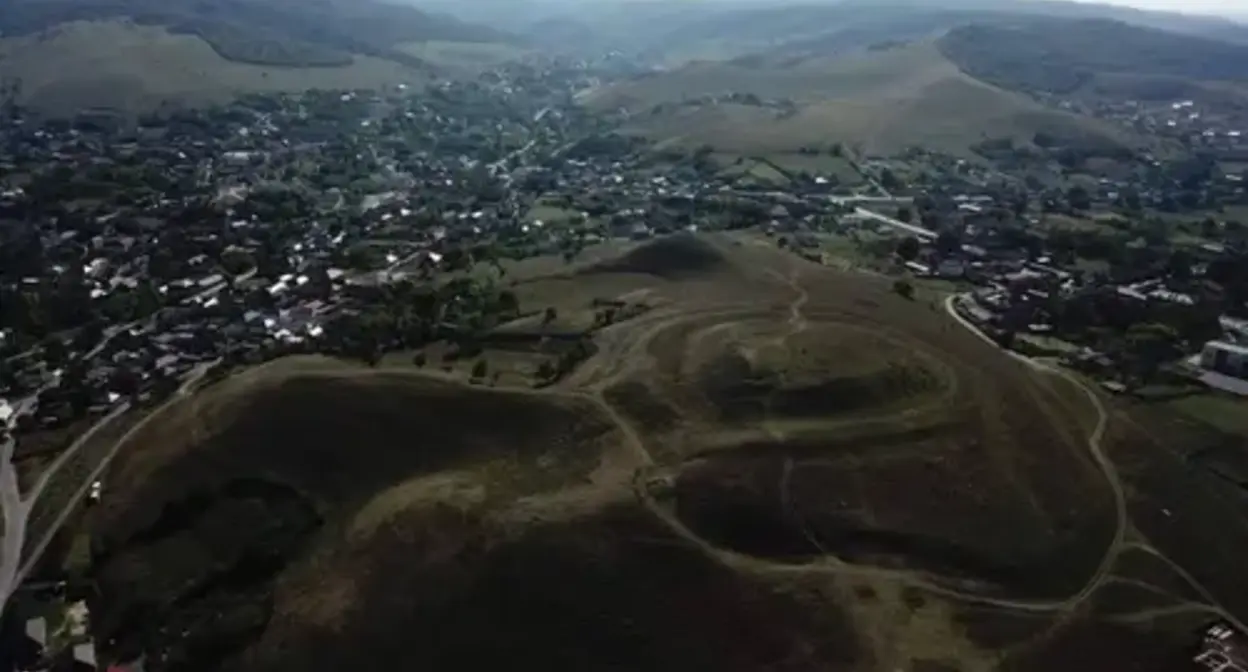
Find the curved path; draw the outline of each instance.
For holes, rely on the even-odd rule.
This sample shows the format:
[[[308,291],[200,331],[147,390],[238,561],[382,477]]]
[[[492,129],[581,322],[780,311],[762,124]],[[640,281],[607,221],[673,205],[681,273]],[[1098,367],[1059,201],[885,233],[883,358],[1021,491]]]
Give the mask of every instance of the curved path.
[[[52,523],[22,560],[30,514],[52,479],[100,430],[130,409],[130,403],[121,404],[80,436],[41,473],[35,484],[25,496],[21,494],[11,458],[17,442],[10,436],[0,447],[0,510],[4,523],[3,535],[0,539],[0,614],[4,609],[7,600],[33,570],[59,530],[127,441],[156,417],[176,402],[186,397],[192,388],[215,362],[200,365],[191,371],[176,393],[146,416],[115,441],[100,461],[82,481],[70,498],[57,513]]]
[[[1097,421],[1093,431],[1087,440],[1088,450],[1101,471],[1112,492],[1115,509],[1115,533],[1096,571],[1080,591],[1065,601],[1067,606],[1074,606],[1086,600],[1104,581],[1109,574],[1123,547],[1129,525],[1129,520],[1125,492],[1116,467],[1104,452],[1103,439],[1107,428],[1109,416],[1098,393],[1072,374],[1059,368],[1025,356],[1011,350],[1000,348],[999,344],[962,316],[955,308],[959,295],[950,295],[945,302],[945,311],[956,321],[977,337],[1020,362],[1037,371],[1058,376],[1078,388],[1089,400],[1097,412]]]
[[[714,545],[689,528],[674,513],[654,498],[647,485],[655,478],[656,463],[651,457],[639,432],[598,393],[593,396],[616,424],[639,458],[639,466],[632,482],[638,500],[673,533],[729,566],[766,573],[826,573],[851,576],[886,578],[919,587],[941,596],[965,602],[1028,612],[1068,612],[1087,600],[1108,577],[1119,552],[1124,545],[1128,523],[1125,494],[1115,465],[1105,455],[1102,444],[1108,423],[1108,414],[1099,396],[1081,381],[1064,371],[1013,353],[1007,353],[1036,370],[1061,376],[1084,392],[1097,411],[1097,423],[1087,440],[1088,449],[1110,485],[1114,498],[1117,518],[1114,535],[1098,568],[1078,592],[1060,600],[1037,600],[1001,598],[949,587],[924,577],[921,573],[850,564],[832,556],[816,563],[794,564],[771,561],[743,554]],[[796,271],[783,280],[798,292],[789,306],[788,333],[795,333],[804,328],[806,321],[802,311],[809,298],[808,292],[799,284]],[[956,314],[951,298],[945,307],[958,322],[995,347],[996,343]],[[651,337],[660,329],[651,329],[647,335]]]
[[[1116,512],[1116,532],[1095,574],[1091,577],[1083,589],[1065,601],[1070,608],[1084,601],[1111,577],[1112,568],[1123,551],[1133,547],[1153,555],[1165,563],[1181,578],[1195,589],[1209,604],[1188,603],[1180,606],[1188,610],[1206,610],[1223,618],[1243,632],[1248,632],[1248,627],[1227,610],[1187,571],[1151,545],[1128,542],[1126,536],[1131,525],[1125,492],[1117,467],[1104,451],[1103,440],[1108,422],[1109,414],[1099,394],[1076,376],[1058,367],[1033,359],[1011,350],[1000,348],[999,344],[958,312],[955,303],[965,295],[950,295],[945,302],[945,309],[952,318],[980,339],[1000,349],[1009,356],[1038,371],[1058,376],[1080,389],[1089,399],[1098,412],[1097,425],[1088,440],[1089,451],[1102,471],[1114,497]]]

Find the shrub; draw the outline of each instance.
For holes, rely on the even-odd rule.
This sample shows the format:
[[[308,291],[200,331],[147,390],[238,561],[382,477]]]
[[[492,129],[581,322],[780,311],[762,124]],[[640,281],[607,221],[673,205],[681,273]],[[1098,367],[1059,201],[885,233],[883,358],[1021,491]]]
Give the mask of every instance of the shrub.
[[[894,282],[893,288],[896,293],[906,299],[912,300],[914,295],[914,285],[909,281],[904,279],[900,279]]]

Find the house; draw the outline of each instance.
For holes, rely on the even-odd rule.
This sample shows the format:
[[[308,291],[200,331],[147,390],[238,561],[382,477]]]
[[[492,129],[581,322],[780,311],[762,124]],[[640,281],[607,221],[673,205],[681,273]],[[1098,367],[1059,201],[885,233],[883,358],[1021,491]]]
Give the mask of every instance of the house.
[[[1210,341],[1203,347],[1200,358],[1200,363],[1202,368],[1229,376],[1248,380],[1248,346],[1218,341]]]
[[[47,647],[48,633],[47,622],[45,618],[41,617],[28,619],[25,624],[25,634],[28,639],[35,644],[40,652],[45,651]]]
[[[95,646],[93,642],[88,641],[73,646],[72,653],[72,662],[71,669],[77,671],[88,672],[92,672],[98,669],[98,665]]]
[[[1243,634],[1238,632],[1229,625],[1215,624],[1207,629],[1198,654],[1193,658],[1194,662],[1210,672],[1248,672],[1248,645]]]
[[[938,265],[935,273],[942,278],[959,278],[964,276],[966,272],[966,265],[964,261],[950,258],[941,260]]]

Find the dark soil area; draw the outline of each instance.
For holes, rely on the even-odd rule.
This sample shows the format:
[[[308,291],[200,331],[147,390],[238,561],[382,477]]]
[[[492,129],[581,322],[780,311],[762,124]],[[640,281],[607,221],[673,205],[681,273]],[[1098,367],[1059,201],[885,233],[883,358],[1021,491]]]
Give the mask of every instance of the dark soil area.
[[[1101,559],[1109,538],[1109,520],[1093,513],[1078,525],[1052,526],[1056,514],[1034,509],[1038,501],[1063,510],[1070,502],[1042,500],[1048,495],[1016,491],[987,465],[980,449],[965,449],[966,439],[939,427],[860,441],[762,444],[722,454],[709,454],[684,470],[676,485],[677,513],[690,527],[714,543],[748,554],[796,563],[830,553],[848,561],[929,572],[955,579],[972,581],[993,594],[1042,598],[1064,597],[1080,589]]]
[[[1093,613],[1109,617],[1116,616],[1126,616],[1148,610],[1164,608],[1176,605],[1176,599],[1158,593],[1142,586],[1120,583],[1108,583],[1097,590],[1093,599]]]
[[[999,650],[1019,646],[1039,638],[1052,627],[1053,619],[1050,615],[1021,613],[998,608],[965,605],[959,608],[956,615],[956,621],[970,640],[978,646],[988,650]]]
[[[802,418],[827,417],[858,412],[899,402],[936,389],[939,383],[935,376],[922,368],[896,365],[883,366],[876,374],[837,376],[831,371],[825,380],[807,384],[788,384],[780,372],[754,369],[744,357],[738,354],[726,354],[708,363],[699,373],[698,384],[717,410],[722,420],[736,422],[748,422],[768,416]]]
[[[697,236],[682,233],[670,235],[644,244],[615,259],[598,263],[586,269],[583,273],[631,273],[651,275],[670,280],[687,279],[715,272],[726,267],[728,263],[722,252],[712,244]]]
[[[588,446],[610,428],[591,408],[519,394],[472,390],[415,377],[384,375],[360,376],[299,376],[242,389],[229,380],[208,391],[197,405],[175,409],[170,420],[136,438],[114,469],[109,488],[118,493],[99,508],[92,543],[99,594],[92,611],[100,641],[112,641],[108,653],[149,653],[149,660],[166,660],[152,669],[215,670],[248,649],[266,630],[275,608],[274,588],[289,569],[303,560],[328,530],[382,490],[414,477],[496,458],[519,459],[531,467],[491,483],[491,493],[510,497],[555,486],[590,470],[598,457]],[[537,467],[539,456],[558,454],[553,467]]]
[[[1113,571],[1114,575],[1154,587],[1178,600],[1198,601],[1202,599],[1197,591],[1161,558],[1139,550],[1130,549],[1119,555]]]
[[[367,578],[358,600],[335,631],[301,628],[295,625],[265,641],[235,669],[309,672],[350,669],[486,670],[523,668],[553,671],[618,670],[674,671],[851,670],[860,656],[850,625],[826,596],[772,588],[736,574],[677,541],[645,514],[618,508],[580,521],[531,529],[516,538],[499,540],[464,527],[462,521],[444,521],[441,531],[411,535],[398,528],[368,548],[341,554],[344,565],[358,565],[352,572]],[[441,553],[431,552],[428,539],[440,539]]]
[[[225,483],[216,491],[197,491],[165,505],[156,521],[129,538],[94,554],[98,592],[92,612],[95,635],[113,643],[114,651],[133,656],[143,651],[169,665],[166,669],[211,670],[254,640],[264,629],[272,607],[273,580],[304,547],[322,523],[311,503],[289,488],[263,480],[242,478]]]
[[[1198,640],[1196,630],[1186,631],[1182,629],[1159,631],[1153,629],[1103,623],[1087,618],[1083,618],[1063,627],[1041,640],[1020,649],[1008,656],[1001,668],[1005,672],[1051,672],[1058,670],[1129,670],[1133,672],[1188,672],[1194,668],[1191,661],[1192,645]]]
[[[195,418],[193,409],[134,439],[131,449],[124,452],[114,478],[121,496],[107,502],[100,541],[105,547],[112,537],[128,537],[158,518],[163,503],[181,499],[192,484],[209,484],[243,475],[267,475],[308,496],[321,509],[356,504],[397,481],[504,455],[528,455],[531,459],[553,451],[588,471],[598,456],[578,453],[579,448],[611,428],[589,405],[559,402],[533,395],[476,389],[409,375],[378,374],[354,376],[295,376],[233,396],[229,381],[205,393],[226,396],[219,417]],[[128,468],[145,469],[160,459],[156,473],[138,483],[128,484]],[[204,420],[208,427],[188,435],[189,425]],[[199,405],[213,408],[213,399],[202,400]]]

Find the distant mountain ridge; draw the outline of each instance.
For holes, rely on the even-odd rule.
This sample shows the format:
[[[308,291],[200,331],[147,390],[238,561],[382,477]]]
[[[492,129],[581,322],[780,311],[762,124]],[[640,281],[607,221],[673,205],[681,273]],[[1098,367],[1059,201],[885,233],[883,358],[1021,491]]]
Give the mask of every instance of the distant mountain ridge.
[[[1007,24],[974,24],[953,29],[938,42],[942,53],[970,75],[1003,87],[1017,90],[1070,93],[1105,75],[1125,75],[1198,81],[1248,81],[1248,44],[1240,44],[1140,27],[1110,20],[1031,19]]]
[[[790,2],[755,0],[687,0],[680,2],[659,2],[655,0],[596,0],[589,2],[550,0],[410,0],[418,6],[426,6],[463,18],[526,33],[539,42],[543,37],[540,24],[553,20],[574,20],[586,28],[578,41],[582,46],[631,50],[652,50],[684,40],[752,40],[776,43],[842,31],[846,26],[890,22],[919,26],[924,23],[951,28],[963,23],[1013,17],[1047,17],[1071,19],[1112,19],[1133,25],[1248,44],[1248,25],[1220,17],[1135,9],[1113,5],[1055,0],[797,0]],[[564,35],[555,39],[562,44]]]

